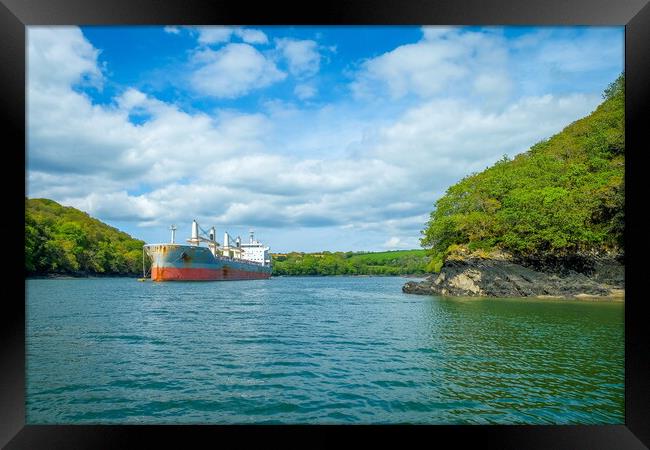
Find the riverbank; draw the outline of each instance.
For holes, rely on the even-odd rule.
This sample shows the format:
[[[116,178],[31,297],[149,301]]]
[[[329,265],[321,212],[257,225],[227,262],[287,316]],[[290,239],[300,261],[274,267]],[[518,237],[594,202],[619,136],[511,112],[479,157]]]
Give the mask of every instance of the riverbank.
[[[66,279],[89,278],[109,278],[113,277],[130,278],[142,278],[142,273],[135,274],[130,274],[47,274],[27,275],[24,279]],[[357,277],[361,278],[374,277],[386,278],[387,277],[397,277],[411,279],[418,279],[423,280],[427,278],[427,274],[386,275],[380,274],[365,274],[361,275],[351,274],[339,274],[337,275],[272,275],[273,278],[295,278],[299,277],[304,278],[348,277]]]
[[[446,261],[440,271],[419,282],[409,281],[402,287],[402,291],[409,294],[477,297],[520,297],[555,298],[596,299],[600,298],[623,299],[625,295],[624,286],[624,267],[622,255],[600,254],[578,254],[552,258],[517,258],[505,253],[500,253],[481,258],[475,254],[456,255]]]
[[[273,278],[316,278],[339,277],[357,277],[361,278],[376,277],[383,278],[390,277],[394,278],[397,277],[404,278],[423,279],[427,278],[428,274],[330,274],[326,275],[322,274],[311,274],[289,275],[281,274],[283,275],[272,275]]]
[[[45,273],[43,274],[30,274],[25,276],[25,279],[68,279],[91,278],[111,278],[115,277],[124,278],[140,278],[143,274],[129,273],[126,274],[122,273],[76,273],[67,274],[53,273]]]

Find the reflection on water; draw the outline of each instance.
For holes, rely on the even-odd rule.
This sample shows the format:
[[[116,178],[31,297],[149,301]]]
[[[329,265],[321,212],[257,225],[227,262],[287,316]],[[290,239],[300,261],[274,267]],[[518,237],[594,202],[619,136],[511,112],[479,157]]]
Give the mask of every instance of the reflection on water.
[[[624,303],[518,299],[453,299],[402,294],[403,278],[359,277],[323,277],[204,283],[141,283],[127,279],[27,280],[27,423],[444,423],[623,424]]]
[[[533,301],[521,299],[473,299],[469,300],[437,299],[429,320],[431,327],[430,341],[432,347],[444,348],[444,364],[431,374],[445,380],[440,390],[442,396],[474,403],[472,410],[479,416],[473,419],[490,423],[519,422],[546,423],[578,423],[607,422],[612,415],[600,411],[617,411],[622,423],[624,362],[623,345],[623,305],[619,303],[597,304],[575,301]]]

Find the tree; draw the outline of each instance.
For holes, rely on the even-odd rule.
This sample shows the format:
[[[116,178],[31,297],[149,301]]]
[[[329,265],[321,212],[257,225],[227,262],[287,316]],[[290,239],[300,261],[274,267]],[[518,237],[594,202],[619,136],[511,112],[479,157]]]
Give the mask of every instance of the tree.
[[[143,241],[133,239],[127,234],[105,224],[74,208],[65,207],[49,199],[26,199],[25,228],[25,269],[27,273],[75,273],[80,272],[93,273],[140,274],[142,269],[141,260]]]
[[[448,188],[444,196],[437,200],[422,233],[421,244],[430,251],[432,258],[428,270],[439,270],[444,260],[452,249],[466,248],[470,251],[499,249],[522,255],[539,253],[560,254],[588,249],[611,248],[623,249],[624,213],[624,79],[622,74],[603,92],[604,102],[590,115],[571,124],[561,132],[532,146],[530,150],[511,159],[506,156],[482,172],[470,175]]]

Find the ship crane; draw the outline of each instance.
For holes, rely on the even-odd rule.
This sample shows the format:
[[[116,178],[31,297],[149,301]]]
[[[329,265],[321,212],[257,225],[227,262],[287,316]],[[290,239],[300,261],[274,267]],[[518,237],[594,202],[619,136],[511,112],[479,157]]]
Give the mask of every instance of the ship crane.
[[[192,237],[186,241],[199,247],[200,242],[206,242],[212,253],[216,256],[217,252],[217,248],[220,244],[216,240],[216,232],[214,226],[207,232],[199,226],[196,220],[193,220],[192,225]]]

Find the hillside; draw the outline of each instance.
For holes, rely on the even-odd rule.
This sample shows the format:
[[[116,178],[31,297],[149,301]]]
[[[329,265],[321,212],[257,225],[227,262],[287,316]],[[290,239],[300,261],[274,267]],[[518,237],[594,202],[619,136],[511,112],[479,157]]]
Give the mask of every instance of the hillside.
[[[46,199],[25,199],[25,269],[27,275],[57,274],[80,275],[106,274],[119,275],[134,275],[142,273],[142,248],[144,242],[133,238],[127,234],[107,225],[83,212],[71,207],[65,207],[52,200]]]
[[[424,250],[403,250],[401,251],[373,252],[371,253],[351,252],[294,253],[272,255],[273,259],[273,275],[286,275],[290,276],[311,275],[390,275],[423,274],[430,259]]]
[[[505,158],[480,173],[470,175],[448,189],[445,195],[438,200],[423,231],[422,246],[429,249],[433,258],[428,270],[437,272],[451,255],[472,253],[478,255],[487,255],[495,251],[502,251],[520,258],[542,258],[565,257],[572,254],[602,252],[623,253],[624,211],[624,78],[622,74],[603,94],[604,100],[590,115],[571,124],[559,133],[534,145],[528,151],[511,159]]]
[[[432,259],[427,269],[435,273],[422,282],[408,282],[403,287],[403,292],[430,295],[515,297],[624,297],[625,275],[624,259],[625,199],[624,174],[624,79],[622,75],[603,92],[604,101],[590,115],[571,124],[554,136],[535,145],[528,151],[511,159],[505,158],[480,173],[470,175],[448,189],[445,195],[438,200],[423,232],[422,245],[429,248]]]

